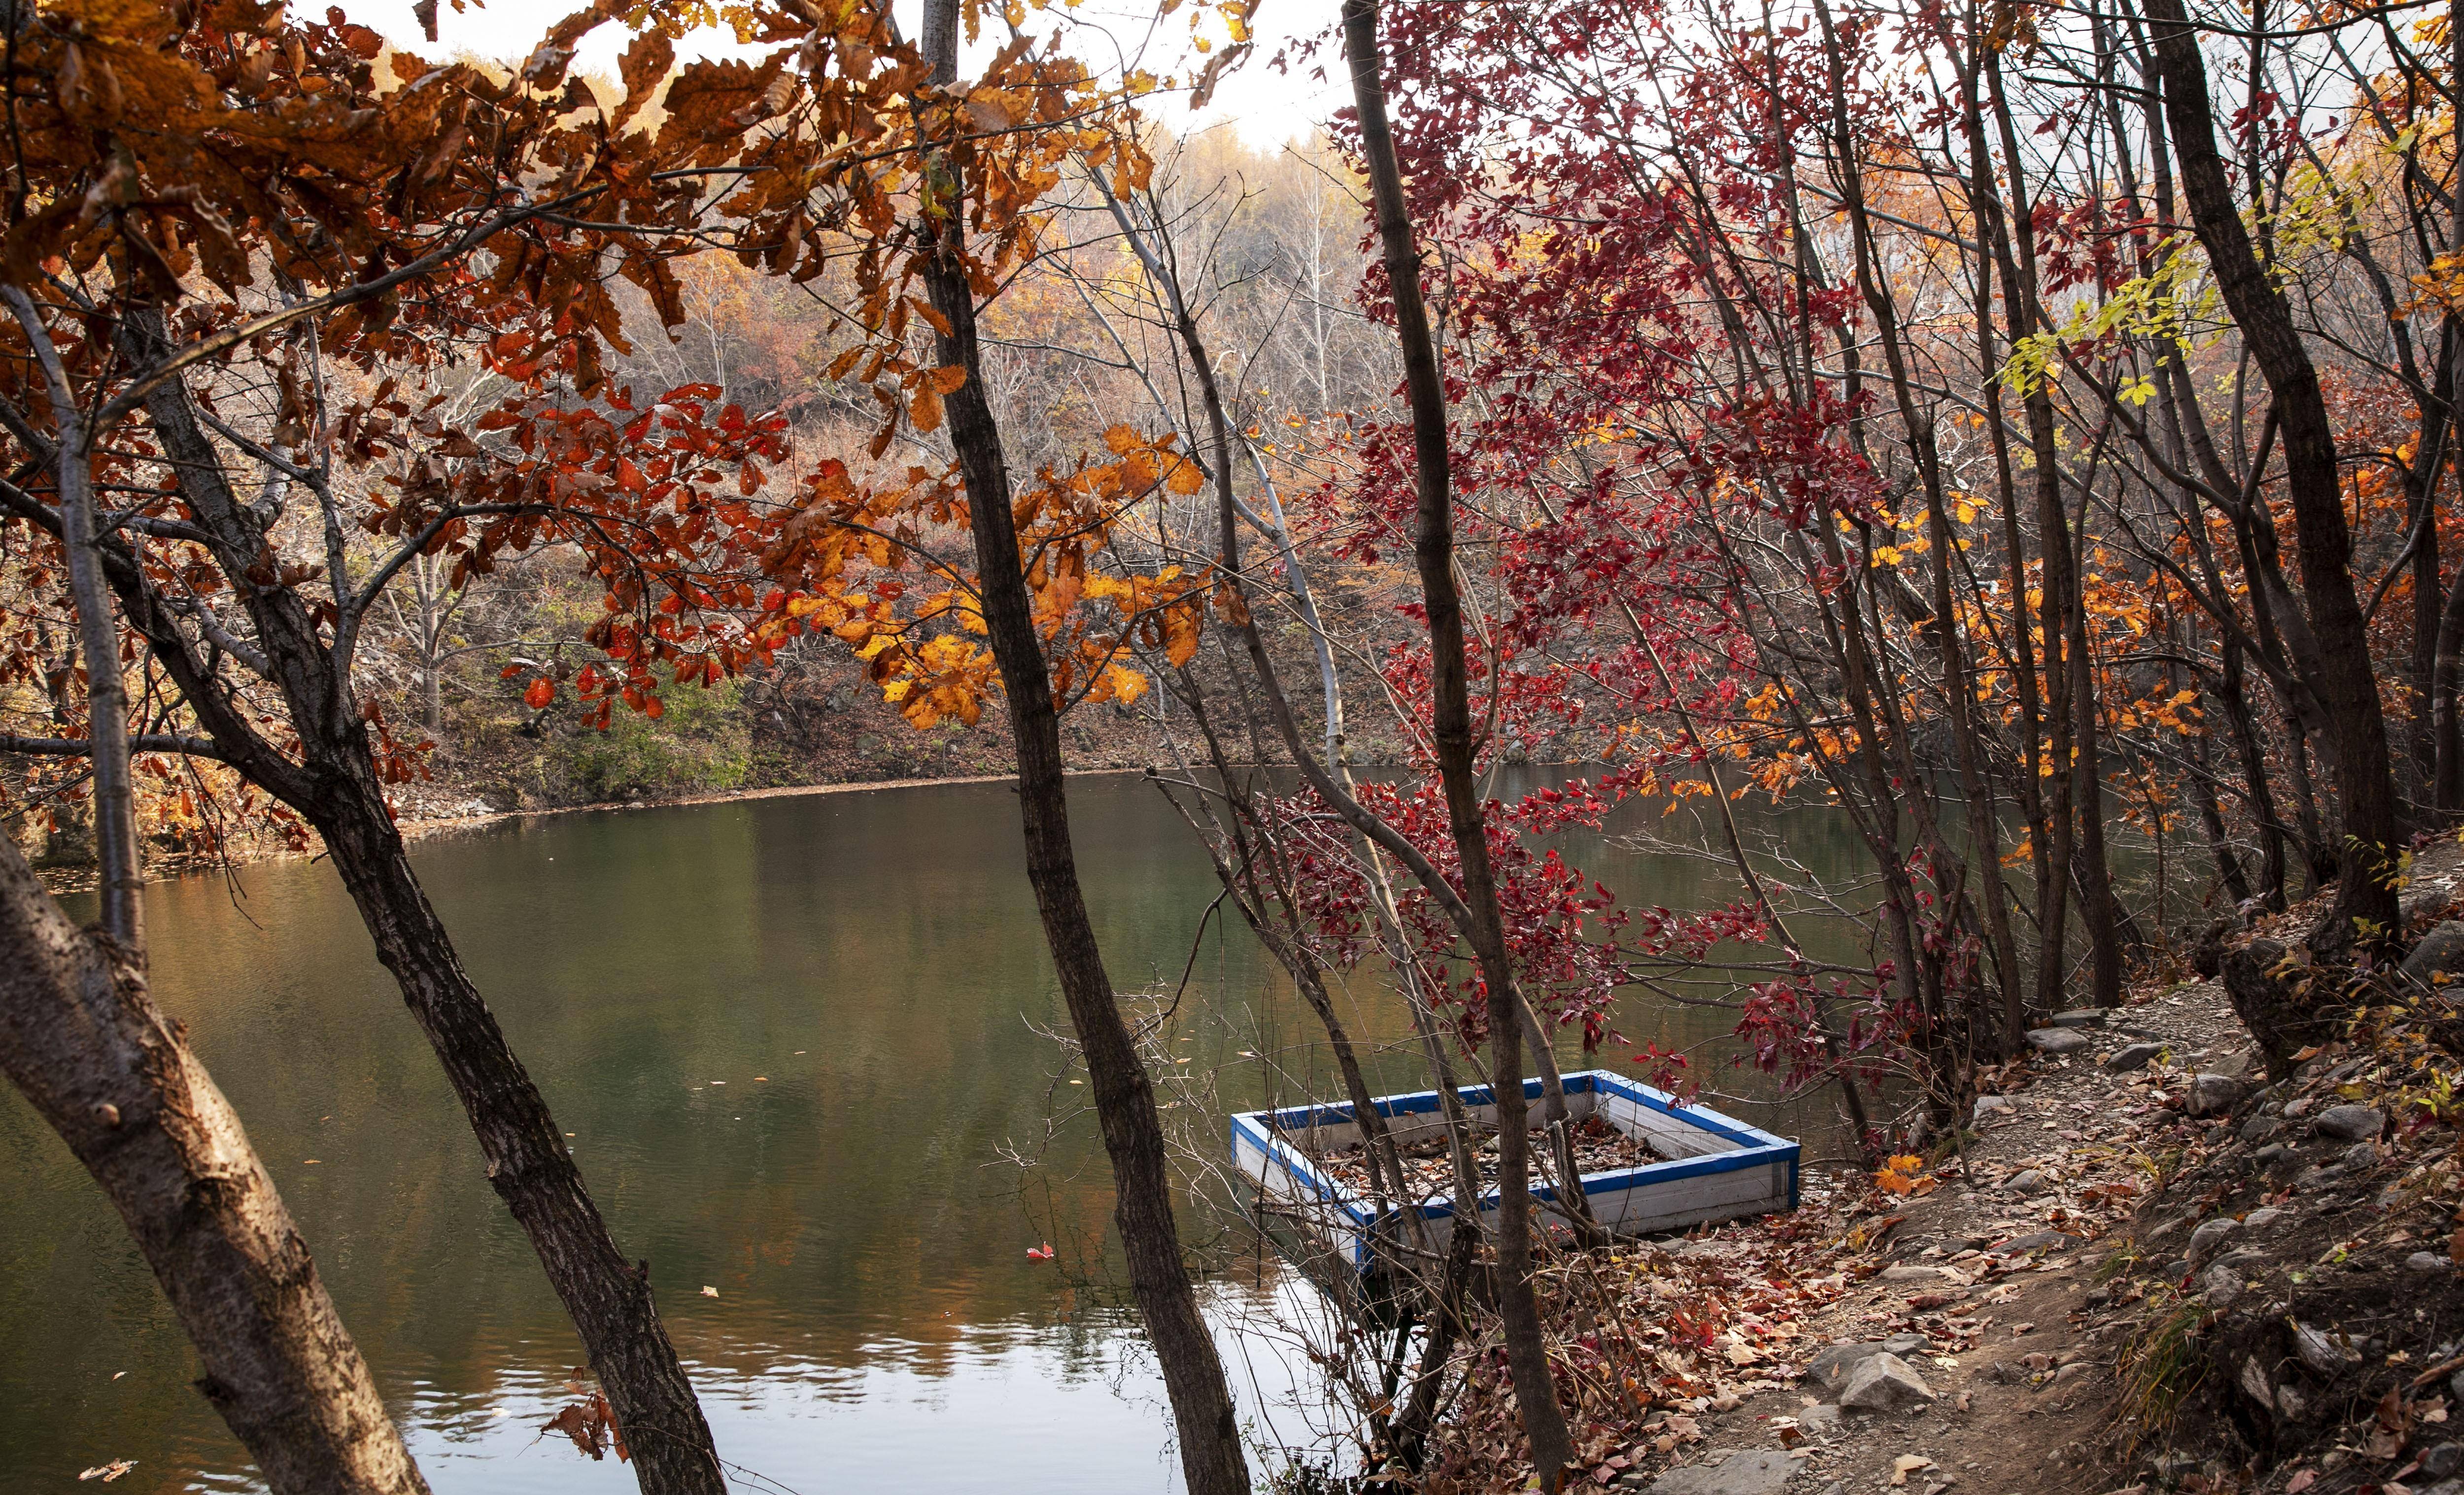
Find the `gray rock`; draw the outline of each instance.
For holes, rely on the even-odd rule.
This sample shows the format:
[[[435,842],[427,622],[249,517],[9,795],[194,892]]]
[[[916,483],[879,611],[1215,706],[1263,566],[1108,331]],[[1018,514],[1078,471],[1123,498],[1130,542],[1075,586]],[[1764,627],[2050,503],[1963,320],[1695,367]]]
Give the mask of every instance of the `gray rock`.
[[[2431,1253],[2425,1251],[2411,1254],[2404,1264],[2406,1270],[2418,1273],[2435,1273],[2448,1271],[2450,1264],[2447,1259]]]
[[[1885,1267],[1878,1274],[1879,1280],[1891,1283],[1936,1283],[1949,1280],[1949,1274],[1938,1267],[1919,1264],[1902,1264]]]
[[[2005,1179],[1999,1187],[2002,1192],[2027,1197],[2041,1192],[2046,1185],[2045,1176],[2036,1169],[2027,1169]]]
[[[2094,1040],[2085,1033],[2076,1029],[2056,1027],[2032,1030],[2026,1036],[2026,1041],[2035,1049],[2050,1056],[2065,1055],[2085,1050],[2093,1045]]]
[[[2067,1010],[2056,1013],[2048,1020],[2051,1025],[2063,1028],[2102,1027],[2107,1023],[2108,1015],[2105,1010],[2098,1008]]]
[[[1803,1408],[1794,1415],[1800,1427],[1820,1431],[1835,1427],[1842,1418],[1841,1409],[1836,1403],[1822,1403],[1811,1407]]]
[[[1801,1465],[1779,1451],[1763,1450],[1732,1454],[1715,1465],[1707,1462],[1669,1471],[1649,1486],[1649,1495],[1775,1495]]]
[[[1973,1123],[1980,1124],[1990,1116],[2013,1114],[2015,1109],[2011,1097],[1995,1094],[1977,1096],[1972,1114]]]
[[[2343,1167],[2355,1172],[2363,1172],[2375,1168],[2380,1160],[2377,1145],[2374,1141],[2356,1142],[2342,1154],[2340,1162]]]
[[[2420,1454],[2418,1461],[2421,1472],[2432,1479],[2447,1479],[2464,1469],[2464,1443],[2448,1441],[2436,1444]]]
[[[2432,916],[2444,911],[2455,899],[2456,891],[2453,886],[2442,883],[2435,885],[2423,885],[2409,888],[2399,897],[2398,910],[2402,928],[2409,932],[2420,928]]]
[[[2079,1360],[2062,1365],[2056,1372],[2054,1383],[2057,1386],[2071,1383],[2093,1373],[2098,1368],[2093,1362]]]
[[[2160,1043],[2141,1042],[2126,1045],[2104,1062],[2103,1068],[2109,1072],[2122,1073],[2135,1072],[2147,1066],[2164,1053],[2166,1045]]]
[[[2261,1114],[2251,1116],[2238,1131],[2242,1140],[2249,1143],[2260,1143],[2275,1135],[2282,1124],[2271,1116]]]
[[[1829,1346],[1815,1355],[1806,1365],[1802,1375],[1824,1389],[1836,1389],[1841,1385],[1856,1366],[1876,1355],[1886,1352],[1901,1355],[1915,1352],[1927,1343],[1922,1335],[1896,1335],[1883,1341],[1856,1343]]]
[[[2448,1385],[2451,1395],[2451,1401],[2464,1405],[2464,1370],[2459,1370],[2449,1378]]]
[[[2415,1495],[2464,1495],[2464,1481],[2448,1479],[2415,1492]]]
[[[2376,1138],[2384,1129],[2386,1118],[2384,1112],[2369,1107],[2348,1104],[2335,1106],[2320,1112],[2313,1123],[2314,1129],[2321,1135],[2348,1142]],[[2464,931],[2464,923],[2458,923],[2457,928]]]
[[[1911,1366],[1895,1354],[1885,1352],[1862,1361],[1850,1374],[1837,1401],[1845,1410],[1881,1412],[1934,1400],[1935,1394]]]
[[[2298,1357],[2312,1370],[2323,1375],[2332,1375],[2359,1362],[2362,1353],[2347,1343],[2343,1336],[2306,1325],[2296,1324],[2294,1332],[2295,1348]]]
[[[2291,1150],[2281,1143],[2270,1143],[2256,1150],[2252,1155],[2254,1161],[2262,1164],[2271,1164],[2290,1154]]]
[[[2438,924],[2424,935],[2403,961],[2401,969],[2406,978],[2427,984],[2437,974],[2452,974],[2464,969],[2464,921],[2449,920]]]
[[[2245,1093],[2244,1084],[2234,1077],[2216,1073],[2201,1073],[2195,1077],[2186,1096],[2186,1110],[2192,1115],[2219,1114],[2230,1110]]]
[[[2060,1249],[2079,1243],[2079,1238],[2053,1231],[2039,1231],[2009,1240],[1991,1247],[1989,1254],[1995,1255],[2024,1254],[2041,1249]]]
[[[2284,1217],[2285,1211],[2278,1207],[2269,1206],[2250,1212],[2243,1220],[2244,1228],[2255,1231],[2267,1228]]]
[[[2219,1264],[2210,1268],[2200,1279],[2201,1296],[2210,1306],[2219,1308],[2230,1307],[2232,1303],[2240,1297],[2244,1289],[2240,1276],[2227,1265]]]
[[[2188,1258],[2194,1271],[2222,1249],[2226,1240],[2241,1228],[2240,1222],[2228,1217],[2210,1220],[2193,1232],[2188,1249]]]

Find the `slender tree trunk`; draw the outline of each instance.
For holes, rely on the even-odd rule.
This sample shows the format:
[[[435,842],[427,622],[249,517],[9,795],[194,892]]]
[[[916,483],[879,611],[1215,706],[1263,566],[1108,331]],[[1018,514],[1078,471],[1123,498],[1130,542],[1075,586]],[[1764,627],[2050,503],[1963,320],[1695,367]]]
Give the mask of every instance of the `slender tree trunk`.
[[[2435,645],[2431,703],[2434,766],[2434,803],[2442,816],[2464,814],[2464,718],[2459,718],[2459,693],[2464,693],[2464,570],[2460,570],[2446,594],[2440,613]]]
[[[472,1123],[492,1186],[527,1237],[577,1330],[593,1373],[605,1392],[645,1492],[723,1492],[726,1481],[697,1398],[658,1316],[648,1262],[627,1263],[592,1198],[541,1093],[507,1042],[492,1011],[460,963],[449,934],[428,901],[372,777],[339,787],[312,818],[375,943],[378,958],[394,977]]]
[[[2076,713],[2075,800],[2079,819],[2079,837],[2074,868],[2080,882],[2082,922],[2090,935],[2093,1000],[2100,1007],[2119,1006],[2123,996],[2122,925],[2113,890],[2102,818],[2103,787],[2099,749],[2100,701],[2096,687],[2094,659],[2086,628],[2083,596],[2075,591],[2069,621],[2071,631],[2072,699]]]
[[[2350,568],[2351,543],[2341,487],[2334,436],[2316,371],[2285,300],[2255,254],[2215,141],[2207,75],[2198,41],[2180,0],[2145,0],[2182,189],[2225,303],[2270,388],[2282,430],[2286,470],[2303,585],[2323,668],[2313,685],[2326,709],[2344,836],[2336,905],[2318,938],[2330,954],[2360,938],[2374,944],[2399,938],[2392,864],[2402,838],[2384,715],[2372,670],[2366,627]]]
[[[298,735],[304,766],[284,765],[259,780],[300,811],[319,831],[377,947],[463,1104],[497,1192],[524,1230],[573,1322],[632,1456],[636,1477],[646,1495],[724,1495],[725,1477],[696,1398],[656,1313],[646,1264],[627,1264],[591,1200],[545,1101],[510,1047],[409,867],[377,777],[368,733],[346,676],[301,596],[290,588],[246,585],[241,593]],[[260,523],[236,501],[183,379],[164,381],[145,401],[152,427],[228,576],[243,580],[265,541]],[[141,363],[169,345],[159,314],[132,319],[129,351]],[[157,657],[178,658],[166,639]]]
[[[948,331],[935,331],[940,363],[966,370],[966,380],[944,403],[968,502],[984,622],[1002,679],[1017,761],[1018,790],[1030,881],[1058,978],[1086,1061],[1104,1142],[1115,1177],[1115,1217],[1136,1299],[1174,1408],[1184,1477],[1191,1495],[1243,1495],[1251,1487],[1232,1396],[1184,1261],[1174,1218],[1165,1141],[1151,1083],[1116,999],[1088,915],[1071,848],[1058,715],[1020,560],[1009,478],[1000,432],[983,389],[974,297],[953,221],[929,228],[935,251],[922,262],[925,290]],[[929,0],[921,39],[937,86],[957,80],[957,0]]]
[[[2073,755],[2075,724],[2068,610],[2076,590],[2066,513],[2060,491],[2060,458],[2050,391],[2039,382],[2024,396],[2023,407],[2035,477],[2040,601],[2036,623],[2042,668],[2046,753],[2052,765],[2039,780],[2048,833],[2043,875],[2036,890],[2040,952],[2035,1006],[2045,1012],[2064,1005],[2065,942],[2075,836]],[[1989,55],[1982,68],[2011,178],[2011,201],[2007,226],[1995,190],[1991,235],[2002,287],[2007,336],[2013,346],[2041,329],[2043,320],[2037,297],[2031,206],[2022,173],[2024,157],[2020,154],[1997,66]],[[1980,157],[1979,175],[1991,171],[1980,124],[1970,127],[1970,149]],[[2010,561],[2015,573],[2022,573],[2023,557],[2015,551]]]
[[[1472,945],[1486,991],[1493,1095],[1499,1138],[1498,1291],[1509,1373],[1542,1489],[1554,1490],[1575,1456],[1551,1371],[1530,1273],[1531,1229],[1527,1121],[1522,1071],[1522,1002],[1507,947],[1475,773],[1462,605],[1456,583],[1446,404],[1419,281],[1420,269],[1387,115],[1375,0],[1345,0],[1341,15],[1365,162],[1371,180],[1412,417],[1418,505],[1415,543],[1432,653],[1432,737],[1456,845],[1463,898],[1472,914]]]
[[[93,437],[39,309],[22,288],[9,284],[4,294],[34,354],[56,422],[53,474],[58,498],[62,546],[76,605],[80,658],[84,665],[93,780],[92,797],[102,926],[142,967],[144,949],[140,855],[127,722],[127,695],[109,590],[99,550],[92,459]]]

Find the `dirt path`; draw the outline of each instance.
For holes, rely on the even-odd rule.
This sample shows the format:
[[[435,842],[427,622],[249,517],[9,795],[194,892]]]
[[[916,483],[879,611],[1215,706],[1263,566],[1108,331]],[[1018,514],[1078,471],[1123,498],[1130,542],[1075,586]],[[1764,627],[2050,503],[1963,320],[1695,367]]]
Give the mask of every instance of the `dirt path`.
[[[1636,1470],[1618,1483],[1662,1495],[1832,1495],[1904,1489],[1918,1495],[2087,1495],[2127,1484],[2103,1459],[2120,1342],[2134,1319],[2097,1280],[2121,1238],[2108,1239],[2149,1186],[2149,1158],[2210,1126],[2176,1109],[2197,1074],[2244,1075],[2248,1044],[2220,986],[2207,982],[2180,987],[2051,1041],[2074,1052],[2035,1054],[1998,1079],[2003,1093],[1979,1104],[1980,1137],[1962,1158],[1935,1169],[1933,1188],[1864,1230],[1863,1248],[1847,1263],[1847,1289],[1802,1323],[1790,1360],[1806,1374],[1699,1420],[1702,1440],[1673,1466]],[[1686,1247],[1688,1255],[1730,1249],[1750,1258],[1760,1227],[1745,1226]],[[2134,1044],[2159,1045],[2142,1067],[2108,1072],[2103,1063]],[[1841,1410],[1842,1401],[1881,1403],[1879,1410]]]

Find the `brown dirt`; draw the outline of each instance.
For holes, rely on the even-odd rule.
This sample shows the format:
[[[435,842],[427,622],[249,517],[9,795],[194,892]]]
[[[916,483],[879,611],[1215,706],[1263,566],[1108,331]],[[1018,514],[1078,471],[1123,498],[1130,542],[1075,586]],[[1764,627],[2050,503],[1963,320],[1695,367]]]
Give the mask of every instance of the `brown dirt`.
[[[1594,1118],[1573,1127],[1571,1138],[1576,1171],[1584,1176],[1634,1169],[1663,1159],[1644,1142]],[[1452,1194],[1456,1184],[1444,1139],[1432,1138],[1398,1149],[1412,1199],[1420,1200]],[[1372,1192],[1369,1170],[1359,1144],[1307,1153],[1328,1176],[1356,1196],[1365,1197]],[[1496,1143],[1493,1136],[1477,1147],[1474,1158],[1484,1189],[1494,1185],[1498,1176]],[[1547,1160],[1536,1155],[1541,1139],[1535,1135],[1531,1174],[1537,1179],[1551,1172]]]

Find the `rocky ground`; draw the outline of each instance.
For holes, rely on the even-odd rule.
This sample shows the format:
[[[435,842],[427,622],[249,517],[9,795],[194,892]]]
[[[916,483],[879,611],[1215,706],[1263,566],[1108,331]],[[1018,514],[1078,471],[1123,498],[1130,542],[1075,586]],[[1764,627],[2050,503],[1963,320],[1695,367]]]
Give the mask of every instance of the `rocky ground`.
[[[2225,1495],[2464,1495],[2464,1191],[2452,1095],[2453,1008],[2425,968],[2423,995],[2339,1020],[2336,1036],[2270,1074],[2216,980],[2144,989],[2114,1012],[2066,1014],[2034,1035],[2029,1055],[1984,1078],[1971,1130],[1949,1151],[1865,1190],[1859,1182],[1783,1221],[1743,1223],[1640,1255],[1643,1268],[1755,1286],[1760,1301],[1699,1344],[1654,1416],[1586,1443],[1594,1484],[1661,1495],[2084,1495],[2178,1490]],[[2464,882],[2464,855],[2445,845],[2417,865],[2408,912],[2421,917],[2425,949],[2464,948],[2464,923],[2440,924]],[[2294,940],[2312,909],[2233,937]]]

